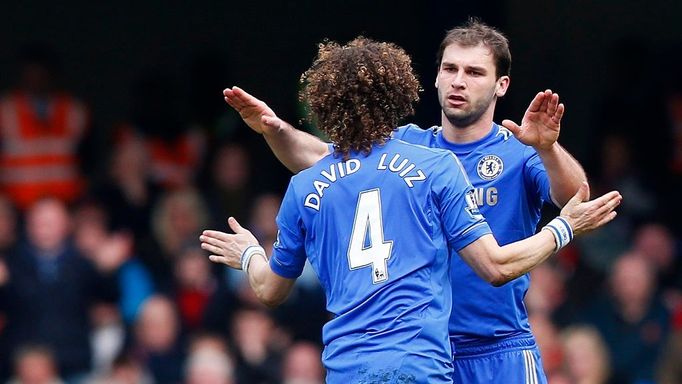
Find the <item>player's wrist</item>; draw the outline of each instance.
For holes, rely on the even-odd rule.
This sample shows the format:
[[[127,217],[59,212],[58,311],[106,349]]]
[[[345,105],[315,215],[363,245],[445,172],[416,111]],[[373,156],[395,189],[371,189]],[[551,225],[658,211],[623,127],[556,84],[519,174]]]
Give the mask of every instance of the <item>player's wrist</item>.
[[[259,255],[265,259],[266,257],[264,248],[259,245],[253,245],[248,247],[242,252],[241,257],[241,268],[244,272],[248,274],[248,269],[252,259],[254,255]]]
[[[573,239],[574,235],[573,230],[569,222],[564,217],[558,216],[553,219],[542,228],[542,230],[548,230],[553,236],[555,240],[555,252],[557,252],[564,247]]]
[[[555,156],[559,154],[561,148],[557,141],[555,141],[550,144],[546,145],[542,145],[533,146],[533,147],[541,158],[545,158],[549,156]]]

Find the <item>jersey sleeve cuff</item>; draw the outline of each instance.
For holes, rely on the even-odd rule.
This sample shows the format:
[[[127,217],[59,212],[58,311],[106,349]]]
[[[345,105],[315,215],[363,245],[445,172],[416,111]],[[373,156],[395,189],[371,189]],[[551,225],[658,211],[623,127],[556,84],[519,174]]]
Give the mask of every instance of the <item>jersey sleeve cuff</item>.
[[[291,279],[295,279],[299,277],[302,273],[302,269],[295,266],[289,266],[285,265],[279,261],[275,255],[273,255],[269,262],[270,267],[273,272],[281,277]]]
[[[479,222],[466,229],[460,236],[457,236],[457,240],[450,243],[450,247],[457,252],[470,244],[478,239],[484,235],[493,233],[492,232],[487,222]]]

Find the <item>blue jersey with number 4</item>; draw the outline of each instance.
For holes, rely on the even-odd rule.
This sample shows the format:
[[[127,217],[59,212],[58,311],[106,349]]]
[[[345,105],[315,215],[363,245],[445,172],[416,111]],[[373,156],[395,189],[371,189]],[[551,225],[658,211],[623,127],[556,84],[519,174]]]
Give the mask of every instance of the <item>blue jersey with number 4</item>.
[[[450,152],[413,145],[392,138],[386,144],[374,147],[370,155],[352,154],[348,160],[329,154],[315,165],[292,178],[277,218],[279,233],[270,262],[272,271],[288,279],[300,276],[307,256],[326,293],[328,311],[334,316],[323,328],[324,358],[328,383],[451,383],[452,362],[448,333],[448,320],[451,308],[451,288],[449,282],[449,250],[459,250],[491,231],[475,205],[473,190],[457,159]]]
[[[523,239],[534,234],[541,215],[541,206],[550,201],[550,188],[544,165],[534,149],[519,142],[509,130],[494,124],[486,136],[475,142],[464,144],[453,144],[444,139],[440,126],[425,130],[411,124],[399,128],[393,136],[405,141],[430,147],[450,150],[458,157],[475,189],[475,196],[481,212],[486,218],[499,244],[503,245]],[[515,337],[531,337],[524,298],[529,286],[529,276],[525,275],[500,287],[493,287],[476,275],[472,269],[458,258],[454,258],[452,263],[453,309],[450,324],[450,335],[456,345],[464,345],[486,343],[497,343],[501,339]]]

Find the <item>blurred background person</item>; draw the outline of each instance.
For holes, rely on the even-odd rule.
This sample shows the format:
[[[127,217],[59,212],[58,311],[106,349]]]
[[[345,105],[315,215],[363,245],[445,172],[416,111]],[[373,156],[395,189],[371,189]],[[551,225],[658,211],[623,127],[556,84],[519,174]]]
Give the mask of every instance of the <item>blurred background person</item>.
[[[18,83],[16,87],[0,98],[0,190],[8,196],[20,210],[25,210],[38,200],[46,196],[52,196],[66,203],[74,202],[82,194],[86,180],[81,171],[82,154],[79,149],[88,128],[89,120],[88,112],[84,104],[60,87],[57,81],[60,66],[55,52],[46,45],[32,44],[24,47],[20,53]]]
[[[282,379],[283,384],[324,384],[325,371],[321,363],[321,355],[322,351],[318,345],[308,342],[296,342],[287,349],[284,356],[282,365]]]
[[[181,383],[183,379],[182,367],[186,357],[184,341],[181,337],[177,309],[169,298],[161,295],[156,295],[148,298],[144,303],[135,325],[133,342],[130,347],[134,358],[147,368],[156,383],[175,384]]]
[[[563,348],[564,366],[564,373],[568,383],[577,384],[605,384],[610,383],[617,384],[621,381],[610,381],[610,368],[609,353],[603,339],[597,330],[593,327],[576,325],[568,328],[561,332],[560,342]]]
[[[52,353],[48,348],[38,345],[27,345],[17,350],[14,360],[14,371],[12,379],[7,384],[62,384],[64,383],[59,376],[54,357]]]
[[[234,371],[234,363],[226,345],[222,338],[216,335],[208,334],[200,334],[194,336],[189,346],[189,350],[185,370],[185,384],[235,384]]]
[[[70,214],[63,202],[55,198],[38,200],[27,212],[26,223],[26,239],[19,244],[17,253],[7,259],[9,277],[4,285],[0,287],[0,305],[4,310],[8,322],[0,336],[0,357],[7,367],[7,359],[20,346],[30,343],[44,344],[54,352],[60,375],[68,382],[88,373],[91,368],[91,360],[89,310],[96,301],[115,302],[117,295],[115,273],[120,260],[109,260],[105,257],[97,259],[95,264],[81,255],[72,243],[72,223]]]
[[[655,369],[664,343],[670,331],[670,314],[657,295],[655,272],[646,260],[640,254],[631,252],[622,255],[616,260],[608,280],[609,294],[596,298],[584,314],[584,320],[596,327],[603,338],[609,350],[613,379],[617,383],[632,383],[653,382],[655,374]]]

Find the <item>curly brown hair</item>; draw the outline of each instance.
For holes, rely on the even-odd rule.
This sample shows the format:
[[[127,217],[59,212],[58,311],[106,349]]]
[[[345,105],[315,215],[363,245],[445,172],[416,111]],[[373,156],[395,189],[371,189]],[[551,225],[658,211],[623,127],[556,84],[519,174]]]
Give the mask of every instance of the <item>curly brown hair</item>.
[[[343,46],[333,42],[324,42],[319,45],[318,55],[311,67],[301,76],[301,81],[304,85],[298,97],[309,105],[308,119],[325,133],[334,144],[335,152],[347,158],[352,150],[369,154],[373,144],[383,144],[389,138],[401,119],[414,113],[413,103],[419,100],[420,85],[411,66],[411,59],[403,49],[392,43],[378,42],[361,36]]]

